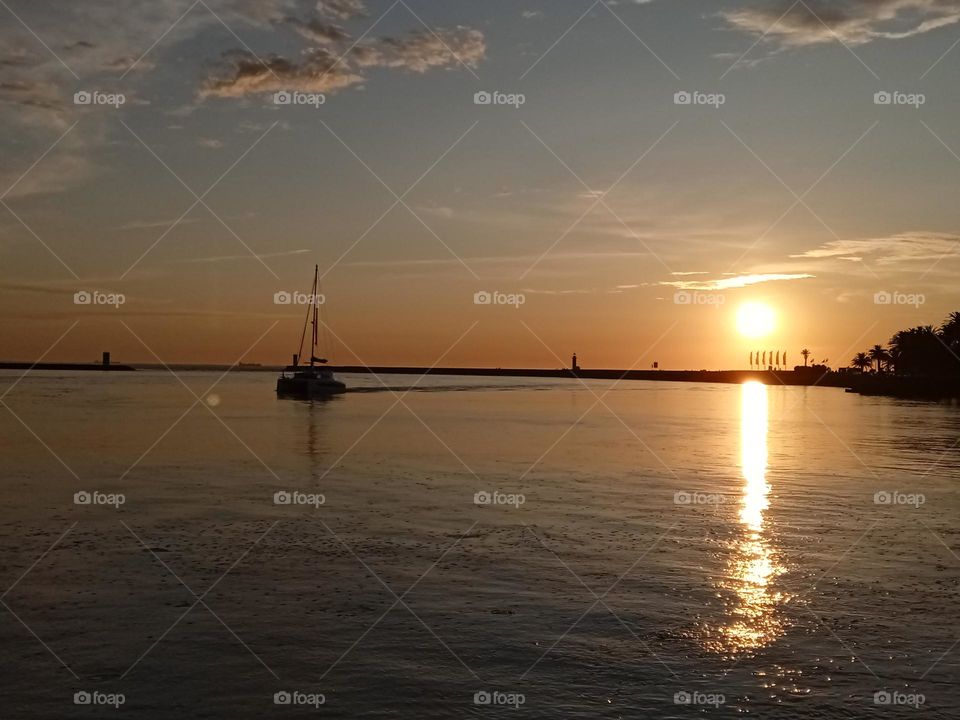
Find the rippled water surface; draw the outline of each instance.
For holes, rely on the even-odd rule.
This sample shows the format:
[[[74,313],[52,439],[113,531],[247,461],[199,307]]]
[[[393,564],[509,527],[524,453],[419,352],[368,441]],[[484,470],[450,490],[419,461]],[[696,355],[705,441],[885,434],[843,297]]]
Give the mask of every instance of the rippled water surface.
[[[960,712],[960,547],[958,483],[960,412],[956,406],[859,397],[835,389],[435,377],[392,376],[344,378],[356,391],[323,403],[276,399],[269,373],[139,372],[132,374],[0,374],[3,487],[0,634],[4,718],[94,717],[106,712],[73,704],[74,692],[123,693],[119,718],[304,716],[315,710],[274,705],[277,692],[324,696],[323,717],[409,717],[663,718],[748,712],[776,718],[958,716]],[[79,492],[97,493],[93,504],[74,504]],[[95,503],[120,496],[119,508]]]

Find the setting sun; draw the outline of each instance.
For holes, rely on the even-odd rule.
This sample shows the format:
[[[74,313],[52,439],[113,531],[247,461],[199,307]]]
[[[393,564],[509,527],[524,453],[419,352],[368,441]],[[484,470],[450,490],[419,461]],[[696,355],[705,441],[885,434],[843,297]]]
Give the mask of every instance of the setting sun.
[[[737,329],[741,335],[751,338],[760,338],[769,335],[775,327],[775,315],[772,308],[766,304],[754,302],[749,302],[742,305],[737,312]]]

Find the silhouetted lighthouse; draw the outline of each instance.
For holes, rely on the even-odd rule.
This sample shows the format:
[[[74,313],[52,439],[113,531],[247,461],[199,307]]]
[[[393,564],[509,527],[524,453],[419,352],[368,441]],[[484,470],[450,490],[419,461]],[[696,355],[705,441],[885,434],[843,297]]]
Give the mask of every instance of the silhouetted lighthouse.
[[[580,366],[578,364],[577,355],[575,352],[572,356],[571,365],[571,371],[575,372],[580,370]]]

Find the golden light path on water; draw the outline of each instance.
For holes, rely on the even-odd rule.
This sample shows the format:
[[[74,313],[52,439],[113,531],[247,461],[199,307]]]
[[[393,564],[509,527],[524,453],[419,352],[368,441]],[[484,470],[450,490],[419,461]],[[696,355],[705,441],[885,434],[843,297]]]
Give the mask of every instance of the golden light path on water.
[[[770,487],[766,479],[768,456],[768,397],[766,385],[749,381],[741,386],[741,466],[743,488],[739,511],[740,537],[735,542],[722,585],[724,590],[733,592],[733,600],[728,608],[729,618],[720,631],[720,650],[737,653],[752,650],[768,644],[781,635],[784,629],[779,610],[784,599],[782,594],[770,588],[771,581],[785,570],[778,563],[764,524],[764,513],[768,508]]]

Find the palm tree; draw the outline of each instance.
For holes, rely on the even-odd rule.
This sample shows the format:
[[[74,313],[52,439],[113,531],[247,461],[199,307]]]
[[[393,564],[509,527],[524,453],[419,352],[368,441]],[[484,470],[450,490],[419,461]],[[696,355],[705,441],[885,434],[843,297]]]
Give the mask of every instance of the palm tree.
[[[850,365],[862,372],[871,367],[872,362],[867,353],[860,352],[855,355]]]
[[[948,372],[956,373],[960,362],[960,312],[955,311],[950,314],[947,319],[939,329],[939,335],[950,357],[947,358]]]
[[[872,361],[876,363],[876,369],[879,374],[883,370],[883,365],[890,360],[890,354],[881,345],[877,344],[870,349],[867,354]]]
[[[953,311],[939,327],[924,325],[901,330],[895,333],[885,348],[880,345],[875,345],[865,353],[859,353],[854,359],[852,366],[865,370],[875,365],[876,372],[892,372],[899,376],[925,378],[950,378],[954,381],[960,381],[960,311]],[[861,366],[862,356],[867,358],[867,366]]]
[[[890,356],[897,374],[911,375],[940,374],[950,365],[950,353],[942,340],[932,326],[926,325],[899,331],[890,339]]]
[[[808,367],[807,366],[808,359],[811,353],[808,349],[804,348],[801,352],[801,355],[804,359],[804,367]]]
[[[943,323],[939,329],[939,333],[944,341],[948,346],[953,347],[956,343],[960,343],[960,312],[954,311],[948,316],[947,320]]]

